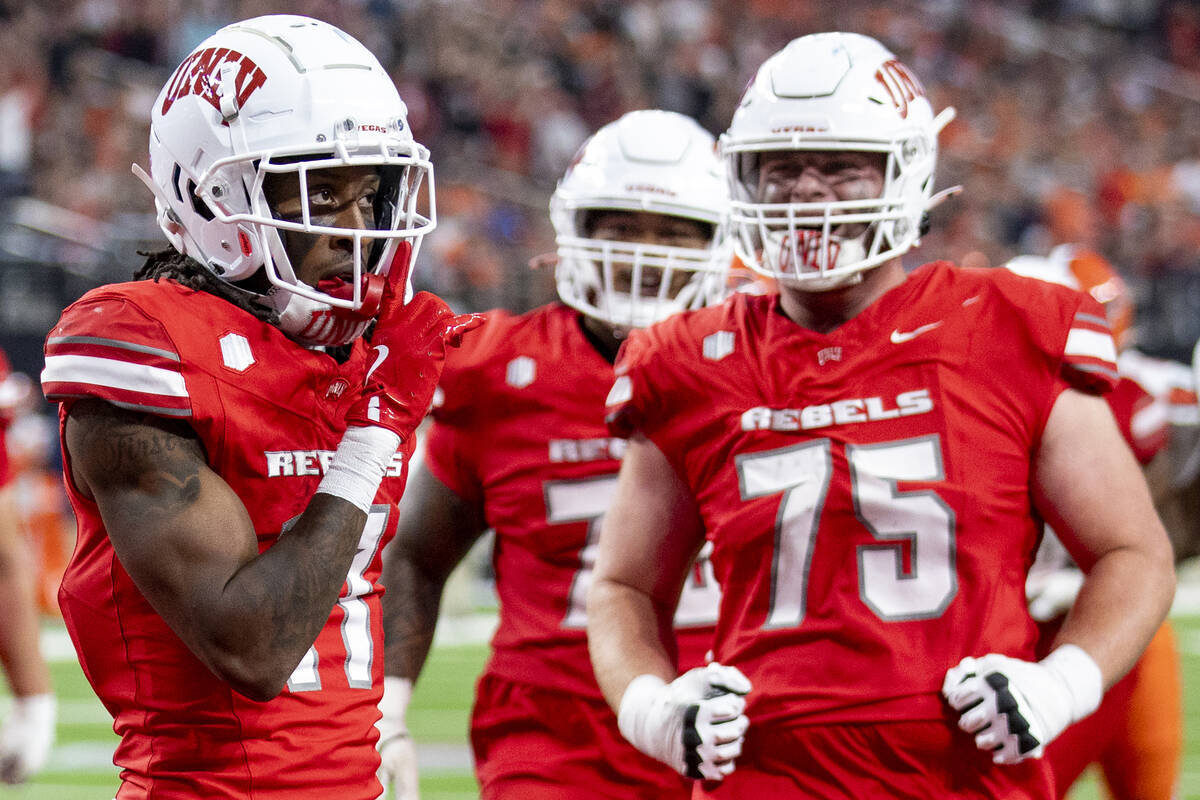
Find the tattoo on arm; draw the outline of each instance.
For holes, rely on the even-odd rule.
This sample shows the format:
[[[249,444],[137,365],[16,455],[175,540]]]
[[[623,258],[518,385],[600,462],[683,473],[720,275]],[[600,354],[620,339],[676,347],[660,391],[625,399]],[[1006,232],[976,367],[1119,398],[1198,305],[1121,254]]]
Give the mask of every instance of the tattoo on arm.
[[[318,494],[312,500],[296,526],[273,546],[230,578],[228,586],[237,585],[236,590],[228,593],[237,617],[251,618],[258,613],[269,617],[255,632],[272,653],[293,653],[297,659],[312,644],[339,595],[365,523],[365,515],[338,498]]]
[[[151,415],[121,409],[100,401],[86,400],[77,403],[70,412],[67,426],[68,450],[73,455],[72,472],[77,484],[86,490],[103,487],[133,490],[147,503],[140,511],[148,513],[175,512],[196,502],[200,493],[200,471],[205,465],[205,454],[199,441],[190,426]]]

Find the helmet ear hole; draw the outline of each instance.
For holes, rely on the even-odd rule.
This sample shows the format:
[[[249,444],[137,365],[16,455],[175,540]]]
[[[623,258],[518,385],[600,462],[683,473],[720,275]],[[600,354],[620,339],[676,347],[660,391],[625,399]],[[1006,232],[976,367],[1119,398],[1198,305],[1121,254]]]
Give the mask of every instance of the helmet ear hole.
[[[180,188],[180,184],[182,173],[182,169],[179,163],[177,161],[174,165],[172,174],[171,185],[179,202],[183,203],[183,196]]]
[[[197,196],[195,192],[197,185],[193,180],[189,179],[187,183],[187,195],[195,212],[206,221],[211,221],[215,216],[205,203]]]

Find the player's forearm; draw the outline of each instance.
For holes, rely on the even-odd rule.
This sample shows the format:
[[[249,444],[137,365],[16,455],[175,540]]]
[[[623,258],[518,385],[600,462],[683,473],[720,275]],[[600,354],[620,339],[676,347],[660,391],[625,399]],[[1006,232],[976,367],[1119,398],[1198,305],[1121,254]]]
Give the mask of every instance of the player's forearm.
[[[298,520],[273,546],[240,567],[225,584],[218,603],[206,610],[208,636],[200,645],[200,656],[217,675],[251,698],[265,700],[278,694],[327,621],[344,584],[365,523],[365,513],[342,499],[318,493]]]
[[[1102,673],[1106,690],[1125,674],[1137,660],[1169,611],[1175,588],[1175,576],[1169,546],[1164,544],[1155,547],[1118,549],[1105,554],[1093,565],[1066,620],[1055,641],[1055,645],[1071,643],[1083,648],[1096,662]]]
[[[439,614],[440,602],[447,576],[444,572],[431,573],[422,569],[410,559],[401,557],[386,557],[382,579],[385,590],[382,603],[385,640],[384,666],[386,675],[405,678],[415,682],[423,667],[432,644]]]
[[[664,641],[664,630],[670,632],[670,612],[658,608],[647,594],[598,576],[589,591],[587,604],[589,652],[597,680],[607,702],[616,711],[626,688],[636,676],[647,673],[654,674],[668,683],[676,677],[676,671]]]
[[[234,606],[234,626],[248,617],[261,619],[260,635],[247,644],[245,635],[221,639],[229,648],[220,653],[223,667],[236,669],[228,680],[237,687],[252,679],[248,688],[257,695],[275,696],[326,623],[347,576],[383,477],[401,441],[396,431],[374,425],[350,426],[344,433],[328,469],[295,526],[282,533],[274,545],[241,566],[225,586],[222,603]],[[250,600],[245,605],[237,605],[244,596]],[[229,630],[228,623],[219,622],[222,628]]]
[[[117,557],[146,598],[188,647],[216,675],[247,696],[261,700],[277,695],[330,615],[361,537],[366,516],[361,506],[318,491],[294,526],[269,549],[259,553],[256,532],[243,500],[207,464],[202,447],[189,428],[180,424],[130,412],[96,401],[81,401],[70,413],[66,441],[76,485],[95,499]]]

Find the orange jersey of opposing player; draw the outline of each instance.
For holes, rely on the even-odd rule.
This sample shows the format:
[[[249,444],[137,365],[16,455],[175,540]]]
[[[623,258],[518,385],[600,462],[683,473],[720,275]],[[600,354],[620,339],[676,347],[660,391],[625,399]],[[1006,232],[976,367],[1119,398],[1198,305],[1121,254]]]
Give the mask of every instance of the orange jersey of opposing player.
[[[78,541],[58,595],[64,618],[89,682],[114,718],[114,729],[121,738],[114,756],[123,780],[117,798],[289,798],[321,795],[372,800],[383,791],[374,774],[379,762],[374,746],[382,681],[380,592],[380,550],[394,533],[395,503],[404,488],[409,446],[394,457],[376,497],[342,593],[324,627],[279,696],[265,703],[248,700],[211,674],[156,613],[121,566],[108,539],[99,509],[67,480],[68,493],[78,520]],[[356,342],[347,363],[295,344],[275,327],[212,295],[162,280],[113,285],[90,292],[67,309],[47,339],[43,388],[48,398],[63,401],[63,420],[76,398],[96,398],[125,408],[188,422],[202,443],[210,466],[241,498],[257,532],[260,550],[270,548],[307,506],[342,436],[346,409],[356,398],[367,357],[364,343]]]

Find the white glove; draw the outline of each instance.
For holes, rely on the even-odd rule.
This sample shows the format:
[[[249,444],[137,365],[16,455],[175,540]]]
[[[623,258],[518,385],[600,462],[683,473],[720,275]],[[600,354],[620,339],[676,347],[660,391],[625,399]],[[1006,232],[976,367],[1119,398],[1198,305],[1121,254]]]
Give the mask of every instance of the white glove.
[[[412,683],[410,679],[385,675],[383,696],[379,706],[383,717],[375,724],[381,733],[377,747],[382,761],[377,775],[384,788],[384,797],[391,789],[394,800],[419,800],[417,763],[414,743],[408,731],[405,716],[412,692]]]
[[[967,657],[947,672],[942,691],[949,704],[961,714],[958,725],[963,731],[975,734],[976,745],[980,750],[993,751],[993,762],[1000,764],[1014,764],[1029,758],[1042,758],[1045,746],[1070,725],[1095,711],[1103,697],[1103,682],[1099,667],[1085,651],[1075,645],[1067,644],[1057,648],[1040,662],[1033,663],[991,653],[980,658]]]
[[[1038,622],[1047,622],[1065,614],[1072,606],[1084,580],[1084,575],[1078,568],[1070,567],[1030,573],[1026,582],[1026,595],[1030,616]]]
[[[742,742],[750,720],[744,715],[746,694],[753,688],[747,678],[734,667],[713,663],[687,671],[669,684],[651,674],[638,675],[627,687],[621,699],[618,714],[618,726],[623,736],[640,751],[670,766],[684,776],[696,779],[721,780],[735,769],[734,760],[741,752]]]
[[[13,698],[11,709],[0,731],[0,782],[11,784],[23,783],[43,768],[47,761],[54,741],[57,706],[53,693]]]

